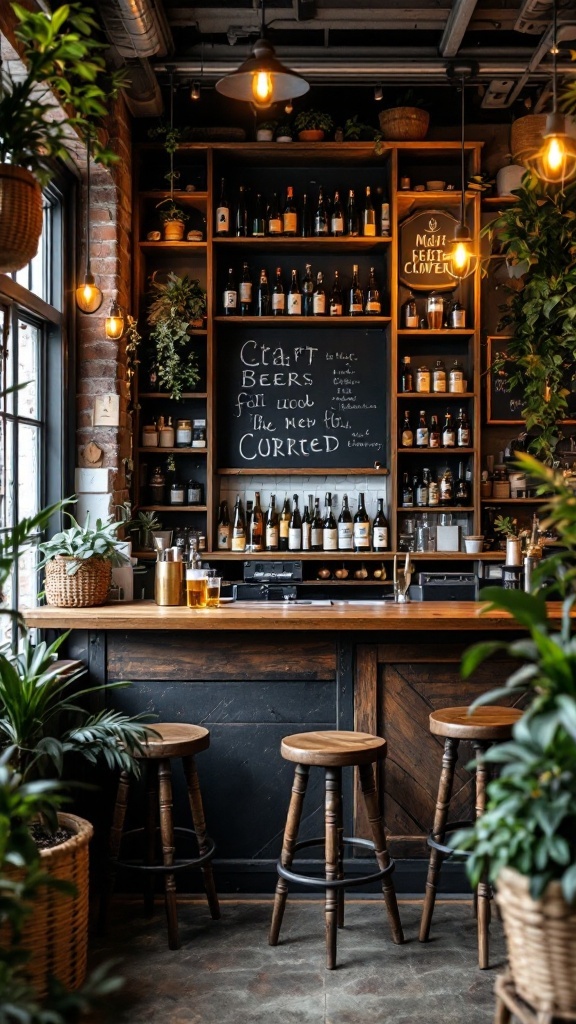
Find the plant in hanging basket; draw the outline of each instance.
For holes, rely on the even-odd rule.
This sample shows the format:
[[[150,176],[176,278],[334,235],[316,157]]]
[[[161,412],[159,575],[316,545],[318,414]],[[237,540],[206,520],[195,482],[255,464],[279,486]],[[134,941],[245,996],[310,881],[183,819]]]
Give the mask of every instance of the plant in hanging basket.
[[[169,391],[172,398],[179,399],[184,391],[192,391],[199,380],[197,356],[190,344],[190,329],[202,326],[206,310],[206,294],[198,281],[185,276],[181,278],[170,271],[165,281],[158,280],[155,273],[151,279],[151,301],[147,321],[151,327],[150,340],[156,347],[156,360],[158,367],[158,379],[162,390]]]
[[[122,83],[123,75],[107,73],[102,44],[92,36],[99,31],[90,9],[79,4],[63,5],[50,14],[30,12],[17,4],[12,4],[19,23],[15,31],[26,67],[23,76],[12,74],[10,61],[1,66],[0,99],[0,272],[11,272],[25,266],[36,253],[42,228],[42,200],[41,187],[49,182],[54,172],[54,161],[71,153],[74,135],[78,132],[92,139],[92,151],[96,160],[106,164],[116,159],[113,153],[98,142],[95,130],[107,115],[109,102]]]
[[[110,516],[106,521],[97,518],[94,528],[90,527],[90,518],[88,513],[84,526],[80,525],[71,514],[66,512],[72,523],[70,528],[54,535],[51,539],[39,545],[44,555],[41,565],[45,570],[45,588],[47,604],[61,607],[85,607],[103,604],[107,598],[111,580],[112,566],[127,565],[128,559],[119,548],[118,531],[124,524]]]

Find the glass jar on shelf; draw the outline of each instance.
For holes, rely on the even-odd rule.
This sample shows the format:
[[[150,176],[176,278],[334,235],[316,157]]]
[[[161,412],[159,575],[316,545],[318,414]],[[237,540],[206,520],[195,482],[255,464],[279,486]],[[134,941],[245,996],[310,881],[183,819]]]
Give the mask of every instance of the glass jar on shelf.
[[[179,448],[192,447],[192,423],[190,419],[181,418],[177,420],[176,427],[175,446]]]
[[[202,497],[202,484],[194,479],[189,479],[186,485],[186,505],[199,505],[203,504]]]
[[[166,478],[160,466],[157,466],[154,471],[149,483],[150,493],[152,503],[160,505],[164,503],[165,498]]]
[[[192,438],[191,445],[194,448],[206,448],[206,418],[197,418],[193,420]]]

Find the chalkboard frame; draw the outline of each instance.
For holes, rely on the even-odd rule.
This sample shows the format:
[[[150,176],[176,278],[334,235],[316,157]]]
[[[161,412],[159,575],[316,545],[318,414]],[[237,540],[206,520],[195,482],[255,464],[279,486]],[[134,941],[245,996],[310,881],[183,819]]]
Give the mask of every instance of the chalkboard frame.
[[[493,388],[494,380],[492,372],[492,367],[496,350],[507,352],[507,348],[508,344],[512,339],[510,335],[503,336],[487,336],[487,424],[491,425],[516,424],[525,424],[524,418],[496,418],[494,414],[494,409],[495,405]],[[576,419],[567,417],[559,421],[564,424],[572,424],[576,423]],[[507,393],[513,396],[517,393],[520,398],[522,396],[517,388]]]

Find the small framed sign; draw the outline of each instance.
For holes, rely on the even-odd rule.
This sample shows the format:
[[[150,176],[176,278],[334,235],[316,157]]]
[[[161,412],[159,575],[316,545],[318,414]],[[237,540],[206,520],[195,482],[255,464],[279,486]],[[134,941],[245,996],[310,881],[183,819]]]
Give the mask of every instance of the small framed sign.
[[[513,361],[507,357],[510,338],[506,336],[488,336],[487,341],[487,424],[523,424],[522,411],[526,403],[522,389],[519,385],[509,388],[509,381],[514,365]],[[567,399],[568,405],[566,418],[561,422],[566,423],[576,423],[576,392],[571,390]],[[494,363],[502,364],[494,371]],[[570,389],[571,381],[566,381],[566,387]]]
[[[399,278],[402,284],[414,291],[430,291],[453,290],[458,282],[447,272],[447,256],[458,222],[452,214],[445,210],[426,210],[415,213],[402,222],[399,229]]]

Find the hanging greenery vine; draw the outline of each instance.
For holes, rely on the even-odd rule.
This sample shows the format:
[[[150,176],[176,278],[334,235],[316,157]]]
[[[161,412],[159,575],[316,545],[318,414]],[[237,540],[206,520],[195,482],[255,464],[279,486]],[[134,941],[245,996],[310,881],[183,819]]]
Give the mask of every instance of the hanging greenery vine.
[[[183,392],[193,390],[199,379],[197,356],[190,346],[190,328],[201,327],[206,310],[206,295],[199,282],[186,276],[181,278],[170,271],[165,282],[159,282],[154,274],[151,280],[151,291],[152,299],[147,320],[152,329],[149,337],[156,347],[159,383],[164,390],[169,391],[173,399],[180,399]]]

